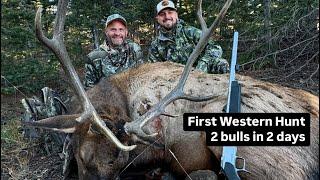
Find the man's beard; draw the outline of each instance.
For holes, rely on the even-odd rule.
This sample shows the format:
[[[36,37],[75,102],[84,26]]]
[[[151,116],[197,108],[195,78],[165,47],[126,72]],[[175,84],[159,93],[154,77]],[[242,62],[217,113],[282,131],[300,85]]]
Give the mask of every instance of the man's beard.
[[[122,37],[114,38],[107,36],[106,37],[106,38],[110,45],[111,44],[113,46],[119,46],[123,45],[125,40],[123,39],[126,39]]]
[[[174,22],[173,20],[165,20],[167,21],[162,23],[164,24],[162,25],[166,30],[170,30],[176,26],[177,22],[178,21]]]

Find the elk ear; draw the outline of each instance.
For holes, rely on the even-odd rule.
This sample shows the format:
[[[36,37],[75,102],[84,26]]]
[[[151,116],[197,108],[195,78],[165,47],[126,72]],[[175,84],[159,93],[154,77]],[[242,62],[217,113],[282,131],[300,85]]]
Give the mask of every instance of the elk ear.
[[[77,126],[81,124],[80,122],[75,119],[81,116],[79,115],[81,114],[75,114],[71,115],[62,115],[48,118],[37,121],[27,122],[22,122],[23,125],[29,126],[38,127],[50,130],[67,133],[74,133],[76,129]]]

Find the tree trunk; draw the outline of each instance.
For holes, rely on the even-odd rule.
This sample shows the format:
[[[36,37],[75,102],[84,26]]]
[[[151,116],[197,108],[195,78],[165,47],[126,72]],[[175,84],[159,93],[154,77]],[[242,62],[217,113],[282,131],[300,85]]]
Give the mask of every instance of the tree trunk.
[[[93,44],[95,50],[96,49],[99,47],[99,39],[98,32],[97,28],[95,24],[93,24],[92,28],[91,32],[92,31],[93,38],[94,46]],[[94,9],[96,13],[97,6],[95,1],[94,3]],[[98,20],[94,21],[97,22],[97,21]]]
[[[264,24],[266,35],[266,41],[268,44],[268,50],[270,51],[272,45],[271,38],[271,22],[270,5],[270,0],[264,0]]]
[[[92,29],[93,39],[94,45],[94,49],[97,49],[99,46],[99,39],[98,32],[95,24],[94,26],[93,24]]]

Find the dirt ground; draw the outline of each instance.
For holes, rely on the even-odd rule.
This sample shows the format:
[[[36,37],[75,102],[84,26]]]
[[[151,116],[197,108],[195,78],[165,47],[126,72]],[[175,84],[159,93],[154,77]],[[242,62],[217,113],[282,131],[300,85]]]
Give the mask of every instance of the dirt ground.
[[[21,125],[20,123],[20,119],[23,114],[24,110],[21,104],[20,100],[26,96],[17,91],[14,95],[6,96],[8,95],[1,95],[1,180],[12,179],[63,179],[62,172],[63,161],[61,155],[62,147],[56,145],[52,142],[46,142],[42,139],[38,140],[30,140],[23,138]],[[282,84],[288,86],[306,90],[316,95],[319,95],[319,86],[318,81],[302,82],[301,78],[298,77],[289,81],[284,79],[282,80],[278,78],[269,78],[274,76],[274,72],[266,70],[265,71],[241,73],[242,74],[253,76],[260,79]],[[126,179],[140,179],[147,176],[145,175],[152,170],[150,169],[145,169],[142,171],[133,170],[127,174],[133,173],[130,178],[123,178]],[[278,77],[282,76],[278,74]]]

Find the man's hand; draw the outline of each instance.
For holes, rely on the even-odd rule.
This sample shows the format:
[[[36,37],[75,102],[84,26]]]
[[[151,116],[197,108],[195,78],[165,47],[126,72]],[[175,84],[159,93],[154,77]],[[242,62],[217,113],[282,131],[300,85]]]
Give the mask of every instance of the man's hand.
[[[229,62],[228,64],[227,60],[220,58],[218,62],[213,68],[213,73],[219,74],[218,73],[222,74],[226,73],[230,71],[229,66]]]

